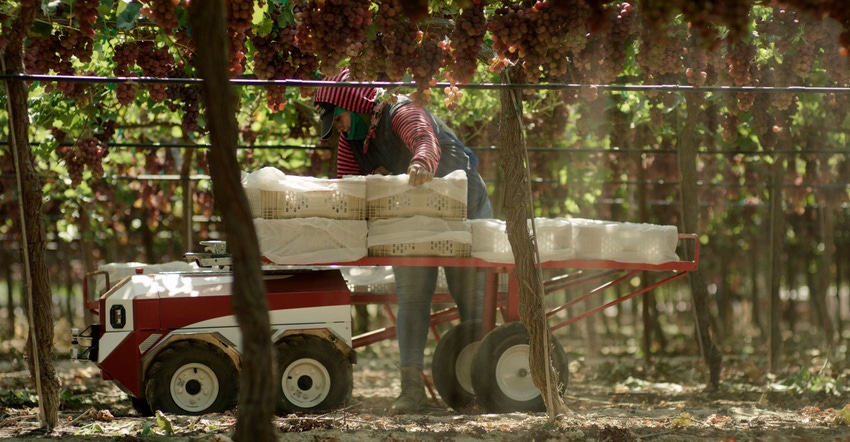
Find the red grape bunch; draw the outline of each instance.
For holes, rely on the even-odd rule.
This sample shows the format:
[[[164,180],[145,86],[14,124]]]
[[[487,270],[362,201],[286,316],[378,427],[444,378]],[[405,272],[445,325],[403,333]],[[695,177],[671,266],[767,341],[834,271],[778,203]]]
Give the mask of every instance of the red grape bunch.
[[[343,58],[357,55],[366,39],[366,32],[372,21],[372,13],[369,8],[371,0],[310,0],[302,13],[302,19],[297,29],[296,43],[302,51],[316,54],[321,62],[323,72],[327,75],[334,75],[337,71],[337,65]]]
[[[381,2],[375,19],[378,30],[381,34],[381,40],[386,51],[386,73],[390,80],[398,81],[403,77],[410,65],[410,61],[413,57],[417,46],[417,26],[403,14],[404,7],[402,5],[403,0],[386,0]]]
[[[196,84],[171,83],[167,85],[165,91],[167,99],[166,104],[173,113],[179,110],[183,111],[181,119],[181,127],[185,135],[201,132],[201,128],[198,122],[200,111],[200,86]],[[170,78],[187,78],[188,76],[183,67],[174,66],[167,76]]]
[[[472,0],[471,5],[462,11],[449,38],[450,42],[452,65],[451,77],[454,81],[462,84],[470,81],[477,68],[477,59],[487,28],[487,21],[484,11],[486,0]]]
[[[613,83],[622,71],[626,60],[626,50],[629,41],[633,39],[637,32],[636,28],[633,24],[632,5],[626,2],[603,8],[604,17],[601,24],[601,28],[590,33],[584,50],[575,55],[575,64],[578,71],[582,73],[586,81],[592,83]]]
[[[113,60],[115,63],[113,70],[113,74],[119,77],[133,77],[137,76],[133,69],[135,65],[138,54],[139,47],[137,43],[129,43],[125,42],[115,46],[113,50]],[[123,82],[118,84],[116,90],[116,98],[119,103],[123,105],[130,105],[135,99],[135,94],[137,89],[137,85],[132,83]]]
[[[175,64],[174,56],[170,53],[167,46],[163,46],[157,47],[153,41],[141,41],[139,45],[136,63],[141,68],[144,75],[149,77],[162,78],[168,77],[168,73]],[[167,97],[165,90],[167,86],[163,83],[149,83],[146,86],[151,98],[158,102],[164,101]]]
[[[276,23],[268,34],[262,35],[252,33],[250,38],[255,50],[253,70],[258,79],[267,79],[310,78],[318,67],[318,60],[313,54],[302,52],[295,44],[296,28],[294,24],[278,25],[278,18],[281,10],[277,9],[271,13],[272,21]],[[284,109],[286,102],[284,95],[286,90],[285,86],[265,85],[267,106],[274,112],[278,112]]]
[[[374,38],[363,43],[358,54],[351,57],[349,66],[351,79],[361,81],[372,81],[380,79],[385,70],[386,50],[383,44],[383,36],[378,33]]]
[[[255,4],[254,0],[227,0],[226,3],[228,20],[227,25],[228,26],[227,33],[230,40],[230,47],[229,72],[232,78],[240,75],[244,72],[245,62],[245,55],[244,44],[247,38],[247,34],[251,28]]]
[[[567,73],[569,56],[583,50],[586,44],[586,36],[588,31],[587,20],[590,16],[590,11],[584,0],[567,0],[563,2],[540,0],[529,7],[518,4],[505,5],[497,9],[488,27],[493,37],[494,42],[493,46],[500,57],[513,61],[521,59],[524,67],[529,73],[538,71],[541,67],[546,75],[560,77]],[[537,75],[529,75],[529,81],[537,80]]]
[[[153,22],[162,27],[166,34],[171,34],[175,28],[179,26],[177,15],[177,7],[180,2],[179,0],[147,0],[148,4],[142,8],[140,12],[144,15],[150,18]]]
[[[645,24],[641,27],[639,51],[636,55],[636,60],[643,73],[645,82],[652,83],[657,79],[668,74],[677,74],[683,72],[683,59],[685,43],[685,38],[679,29],[671,26],[664,30],[652,32]]]
[[[88,167],[94,178],[99,178],[103,177],[103,169],[102,162],[108,151],[106,144],[94,137],[87,137],[77,140],[72,147],[64,146],[59,147],[57,151],[64,160],[71,180],[72,185],[77,186],[82,182],[84,169]]]
[[[413,56],[411,60],[409,69],[417,86],[417,90],[410,95],[413,101],[421,105],[429,104],[431,96],[431,87],[436,83],[434,77],[443,65],[444,58],[443,53],[446,46],[445,42],[436,42],[432,36],[423,35],[421,43],[415,47]]]
[[[93,52],[93,39],[95,35],[93,24],[97,21],[98,13],[97,7],[101,4],[99,0],[78,0],[74,3],[72,12],[77,19],[78,31],[82,40],[82,44],[80,49],[75,55],[82,61],[87,63],[91,61],[91,56]]]

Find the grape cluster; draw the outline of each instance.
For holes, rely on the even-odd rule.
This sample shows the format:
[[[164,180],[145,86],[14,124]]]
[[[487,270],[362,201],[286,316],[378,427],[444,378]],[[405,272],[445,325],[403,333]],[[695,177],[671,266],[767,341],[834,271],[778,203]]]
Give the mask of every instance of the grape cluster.
[[[164,78],[168,77],[168,72],[175,64],[174,56],[170,52],[167,46],[163,46],[157,47],[153,41],[142,41],[138,43],[138,51],[136,63],[142,70],[143,74],[149,77]],[[166,85],[162,83],[148,83],[146,87],[151,97],[154,101],[161,102],[167,98],[166,90]]]
[[[758,66],[753,63],[757,52],[757,48],[753,44],[740,41],[733,44],[726,55],[726,60],[728,68],[728,73],[732,80],[735,86],[757,86],[760,81],[756,78],[758,71]],[[748,111],[752,105],[755,99],[755,92],[742,91],[735,94],[737,98],[737,108],[742,111]]]
[[[245,144],[251,145],[255,143],[257,139],[258,134],[252,127],[250,122],[240,125],[239,131],[241,136],[242,142]]]
[[[254,0],[226,0],[228,22],[227,23],[227,34],[230,39],[229,56],[229,73],[231,77],[241,76],[244,72],[246,62],[244,44],[247,39],[247,35],[251,28],[254,10]]]
[[[254,74],[260,79],[291,78],[310,78],[318,67],[318,60],[313,54],[302,52],[295,44],[296,28],[294,24],[288,24],[281,27],[276,24],[268,34],[263,35],[251,34],[251,41],[255,48],[253,63]],[[282,111],[286,103],[285,96],[285,86],[265,86],[267,106],[274,112]],[[276,23],[281,11],[277,9],[272,12],[272,20]]]
[[[643,74],[645,83],[654,83],[660,77],[669,74],[677,74],[683,72],[683,57],[686,37],[679,28],[670,26],[660,34],[651,32],[649,27],[644,23],[641,27],[639,39],[640,43],[639,50],[635,59]]]
[[[754,133],[759,136],[760,139],[768,134],[773,124],[772,117],[770,112],[751,112],[751,126]],[[754,105],[758,109],[767,109],[773,103],[768,94],[757,94]]]
[[[728,72],[735,85],[740,86],[750,84],[752,80],[750,73],[750,66],[756,55],[756,49],[753,45],[745,43],[737,43],[731,47],[726,56],[726,60],[728,68]]]
[[[34,36],[28,39],[29,46],[26,48],[25,57],[25,65],[28,72],[35,74],[48,74],[52,71],[58,75],[69,74],[73,74],[74,70],[72,64],[70,51],[60,44],[60,37],[57,33],[47,37],[42,37]],[[49,84],[46,88],[52,89]]]
[[[138,56],[138,45],[134,43],[125,43],[117,44],[113,49],[113,60],[115,63],[113,70],[113,74],[119,77],[135,77],[136,75],[133,70]],[[130,104],[135,100],[135,96],[137,89],[137,85],[132,83],[119,83],[116,88],[116,98],[119,103],[126,106]]]
[[[196,84],[181,84],[168,84],[165,89],[166,98],[167,98],[166,104],[173,113],[182,109],[181,126],[184,134],[201,133],[201,128],[198,122],[201,101],[200,86]],[[184,78],[188,77],[183,67],[174,66],[167,76],[171,78]]]
[[[634,25],[631,4],[624,2],[603,9],[604,17],[599,29],[590,33],[584,50],[575,55],[575,63],[574,63],[587,82],[594,83],[613,83],[622,71],[626,60],[626,50],[628,43],[637,33],[637,29]]]
[[[724,141],[728,143],[734,143],[738,138],[738,131],[739,119],[738,115],[731,113],[725,113],[722,115],[721,126],[721,135]]]
[[[785,87],[793,82],[790,77],[792,75],[785,69],[778,69],[774,68],[768,70],[764,73],[766,78],[766,86]],[[783,111],[789,108],[796,100],[795,94],[793,92],[783,91],[770,94],[770,105],[778,110]]]
[[[454,28],[449,37],[451,50],[452,67],[451,74],[452,79],[461,84],[469,82],[476,71],[478,55],[488,26],[484,11],[486,0],[472,0],[470,6],[464,9],[457,20]]]
[[[813,68],[816,56],[816,48],[814,44],[806,41],[803,45],[798,47],[798,50],[791,59],[791,69],[794,74],[803,79],[808,77]]]
[[[399,81],[407,71],[417,45],[417,35],[418,31],[416,25],[403,14],[404,7],[402,5],[403,0],[387,0],[380,3],[375,19],[378,31],[382,34],[382,42],[386,52],[385,71],[390,80]]]
[[[296,44],[304,52],[316,54],[321,62],[323,72],[327,75],[333,75],[337,73],[337,65],[343,58],[357,55],[366,39],[366,32],[372,21],[372,13],[369,9],[371,0],[310,0],[302,13],[301,22],[297,29]]]
[[[811,16],[821,18],[830,17],[843,26],[838,37],[838,43],[842,48],[842,55],[850,55],[850,5],[844,0],[789,0],[782,2]]]
[[[417,90],[411,94],[411,98],[418,104],[423,105],[430,103],[431,93],[431,88],[436,82],[434,77],[439,70],[443,65],[444,58],[443,53],[446,46],[445,42],[438,43],[432,37],[423,37],[423,41],[415,47],[414,53],[410,63],[409,69],[417,86]]]
[[[444,87],[444,92],[446,96],[443,100],[444,105],[450,110],[456,109],[458,105],[458,101],[463,97],[463,91],[459,90],[457,86],[452,85]]]
[[[683,64],[685,68],[685,76],[689,84],[699,87],[705,85],[708,79],[710,69],[708,52],[700,39],[693,32],[688,36],[683,55]]]
[[[64,160],[73,186],[77,186],[82,182],[84,169],[88,167],[91,172],[93,177],[100,178],[103,176],[103,167],[102,162],[104,157],[108,152],[106,144],[95,137],[86,137],[77,140],[73,146],[60,146],[56,151]]]
[[[363,43],[358,53],[350,58],[349,63],[350,75],[353,80],[364,81],[372,81],[380,79],[385,69],[386,50],[383,44],[383,36],[379,34],[374,38]]]
[[[93,47],[93,39],[95,35],[95,31],[93,25],[97,20],[99,14],[97,8],[100,4],[100,0],[77,0],[73,6],[73,15],[77,20],[78,32],[82,41],[83,49],[75,54],[85,63],[91,62],[91,58]]]
[[[114,119],[109,119],[104,122],[98,119],[98,123],[101,127],[100,132],[95,134],[94,137],[105,145],[111,140],[115,133],[117,128],[117,123]]]
[[[148,0],[148,4],[142,8],[140,12],[144,15],[150,18],[153,22],[162,27],[166,34],[171,34],[175,28],[179,26],[177,15],[177,7],[180,0]]]
[[[226,3],[228,22],[228,28],[236,32],[243,34],[247,34],[251,27],[254,11],[254,0],[227,0]],[[177,1],[175,0],[159,0],[162,1]]]
[[[590,10],[585,0],[567,0],[559,2],[541,0],[530,6],[515,3],[498,8],[488,26],[494,40],[493,47],[500,56],[512,61],[522,59],[524,67],[528,72],[535,72],[541,69],[549,75],[556,77],[566,75],[568,68],[568,58],[572,54],[581,52],[587,43],[588,21]],[[534,81],[537,77],[530,75],[529,80]]]

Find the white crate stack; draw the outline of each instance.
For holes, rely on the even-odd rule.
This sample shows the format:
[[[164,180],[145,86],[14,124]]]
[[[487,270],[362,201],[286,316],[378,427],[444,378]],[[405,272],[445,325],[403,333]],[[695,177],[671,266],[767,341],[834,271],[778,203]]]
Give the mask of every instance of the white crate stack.
[[[467,184],[465,171],[456,171],[441,178],[436,178],[421,186],[415,187],[408,184],[408,175],[371,175],[366,177],[366,198],[368,225],[368,252],[370,256],[437,257],[469,257],[472,245],[472,237],[470,226],[464,222],[467,215]]]
[[[541,262],[569,260],[609,260],[617,262],[659,264],[679,260],[676,250],[678,242],[678,231],[675,226],[663,225],[629,223],[571,218],[535,218],[535,229]],[[506,231],[505,221],[488,219],[466,221],[472,226],[473,246],[471,255],[489,262],[506,263],[514,263],[514,258]]]
[[[367,256],[366,238],[367,232],[365,203],[366,189],[365,177],[348,177],[341,179],[334,179],[287,175],[275,168],[267,167],[243,176],[243,183],[250,205],[262,255],[273,263],[283,265],[299,265],[351,261]]]
[[[514,258],[512,250],[506,231],[506,221],[491,219],[481,219],[479,220],[468,220],[467,223],[471,225],[473,237],[473,245],[471,256],[479,258],[489,262],[504,263],[514,263]],[[568,219],[560,218],[538,218],[533,219],[541,261],[565,260],[574,258],[572,226]],[[529,221],[529,231],[531,231],[531,221]]]
[[[577,258],[611,260],[620,262],[658,264],[679,260],[676,250],[678,242],[678,230],[676,226],[639,223],[627,223],[581,219],[570,219],[573,226],[573,236]]]

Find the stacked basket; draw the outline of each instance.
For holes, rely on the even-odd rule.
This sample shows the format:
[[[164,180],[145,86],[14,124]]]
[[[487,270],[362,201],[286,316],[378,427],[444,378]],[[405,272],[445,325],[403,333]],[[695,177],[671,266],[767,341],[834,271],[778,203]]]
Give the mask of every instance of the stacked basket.
[[[464,222],[467,214],[467,183],[465,171],[456,171],[442,178],[436,178],[424,185],[416,187],[408,185],[408,175],[366,176],[366,198],[368,225],[368,252],[370,256],[445,257],[466,257],[470,255],[472,237],[469,225]]]
[[[465,257],[470,255],[472,240],[470,226],[465,223],[467,185],[465,172],[458,171],[418,187],[408,185],[408,175],[380,176],[356,176],[334,179],[287,175],[275,168],[267,167],[243,176],[243,185],[248,197],[262,254],[270,262],[282,265],[334,263],[354,261],[365,256],[408,256]]]
[[[266,167],[243,177],[243,183],[250,205],[261,251],[264,257],[273,263],[284,265],[325,263],[351,261],[366,256],[366,239],[367,231],[365,203],[366,183],[364,177],[348,177],[341,179],[328,179],[287,175],[275,168]]]
[[[676,226],[605,221],[574,218],[535,218],[533,227],[541,262],[569,260],[607,260],[621,262],[657,264],[679,260],[676,251],[678,243],[678,231]],[[514,259],[511,246],[506,233],[506,223],[500,220],[468,220],[472,227],[474,246],[471,255],[489,262],[512,263]]]

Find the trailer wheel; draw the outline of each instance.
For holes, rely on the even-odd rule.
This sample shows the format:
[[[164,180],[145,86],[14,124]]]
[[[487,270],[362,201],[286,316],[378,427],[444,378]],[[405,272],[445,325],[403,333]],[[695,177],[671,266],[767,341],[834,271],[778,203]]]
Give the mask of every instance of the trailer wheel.
[[[196,341],[180,341],[163,350],[156,358],[148,372],[145,389],[145,395],[151,409],[175,414],[198,415],[227,411],[236,404],[238,397],[238,371],[231,358],[218,348],[209,343]]]
[[[473,356],[474,364],[478,371],[478,375],[472,377],[472,385],[478,401],[488,412],[500,413],[518,411],[545,412],[545,404],[539,390],[533,383],[528,359],[529,355],[529,341],[527,329],[521,322],[510,322],[497,327],[483,338]],[[568,362],[566,352],[553,335],[552,340],[551,355],[559,375],[559,392],[564,393],[568,380]]]
[[[353,387],[353,376],[351,362],[334,344],[325,339],[311,335],[295,335],[284,338],[277,346],[278,358],[278,377],[280,384],[278,407],[280,413],[318,411],[338,408],[350,399]]]
[[[482,338],[482,321],[476,320],[463,322],[450,329],[441,338],[434,351],[432,362],[432,373],[434,385],[443,401],[451,408],[458,411],[463,409],[469,405],[476,396],[472,385],[473,355]]]

